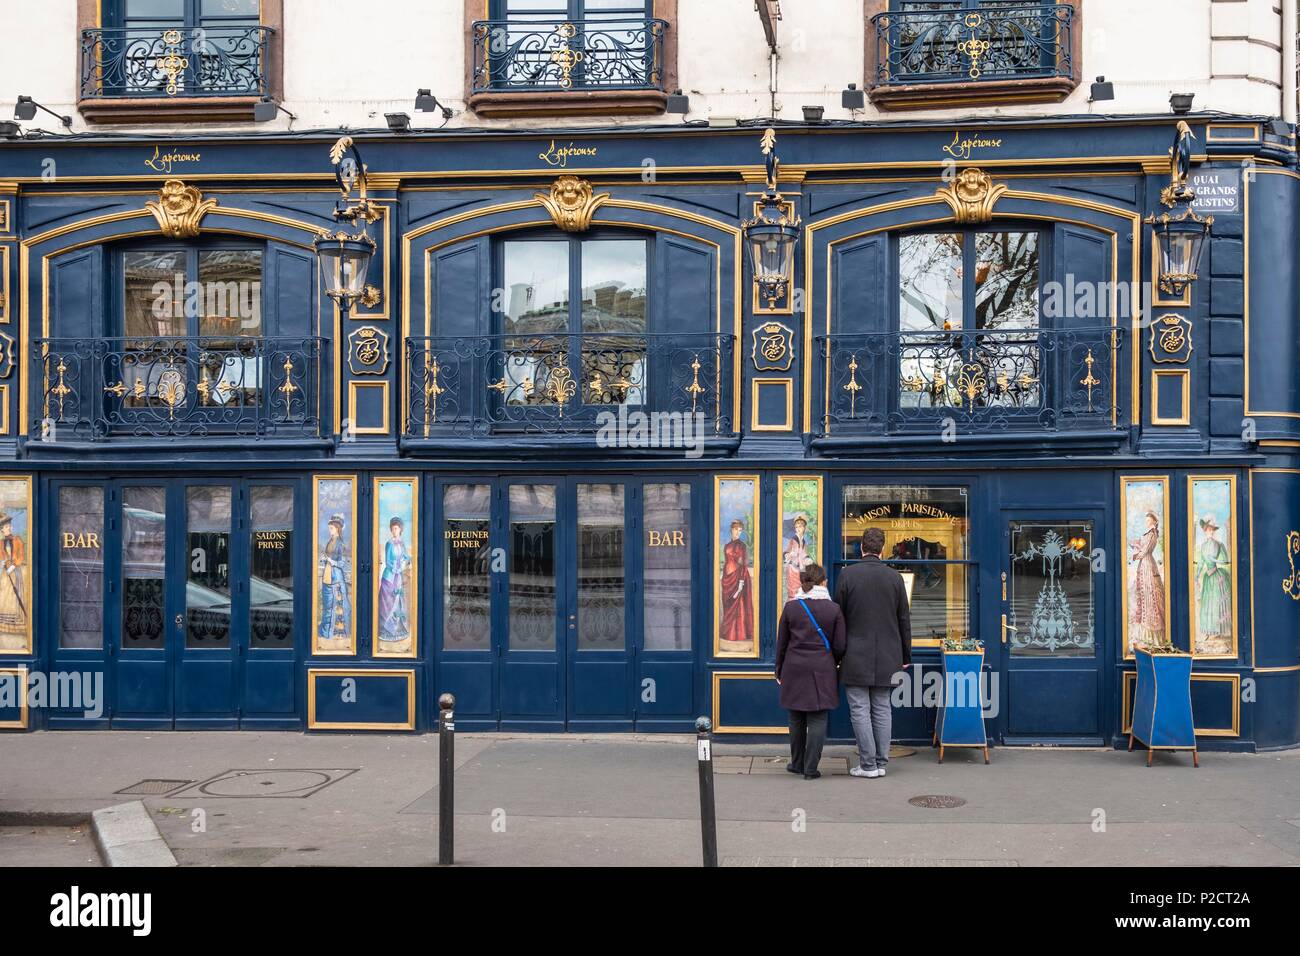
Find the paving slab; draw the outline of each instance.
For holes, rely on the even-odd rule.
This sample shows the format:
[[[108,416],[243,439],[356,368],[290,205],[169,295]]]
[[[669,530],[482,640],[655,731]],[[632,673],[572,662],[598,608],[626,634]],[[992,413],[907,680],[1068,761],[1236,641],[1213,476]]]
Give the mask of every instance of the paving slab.
[[[720,855],[726,865],[912,866],[917,865],[1300,865],[1300,752],[1203,755],[1199,770],[1177,755],[1146,768],[1144,755],[1119,751],[996,748],[992,762],[951,760],[939,766],[928,747],[890,763],[886,779],[848,777],[852,747],[828,747],[819,780],[807,781],[783,771],[789,753],[782,744],[717,743],[715,787]],[[149,778],[196,781],[178,792],[142,797],[139,802],[181,866],[432,865],[437,857],[437,739],[433,736],[236,733],[170,734],[49,732],[0,737],[0,822],[15,812],[85,812],[122,803],[116,791]],[[701,861],[694,735],[591,735],[460,734],[457,741],[456,862],[465,865],[699,865]],[[928,809],[907,802],[920,795],[949,795],[966,801],[956,808]],[[325,786],[310,775],[324,768],[340,773]],[[16,862],[1,838],[0,865]]]

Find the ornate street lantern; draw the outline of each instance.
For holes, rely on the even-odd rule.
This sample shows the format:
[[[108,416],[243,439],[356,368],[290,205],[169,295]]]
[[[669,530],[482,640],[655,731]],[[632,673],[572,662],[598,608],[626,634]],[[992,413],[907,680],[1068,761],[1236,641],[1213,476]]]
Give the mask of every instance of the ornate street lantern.
[[[1213,217],[1200,217],[1188,206],[1178,217],[1165,213],[1152,219],[1154,235],[1158,250],[1159,275],[1158,279],[1160,290],[1180,298],[1185,290],[1197,277],[1205,240],[1211,229]]]
[[[1158,218],[1153,214],[1146,220],[1152,227],[1157,250],[1158,273],[1156,281],[1163,292],[1180,298],[1191,282],[1198,278],[1198,271],[1206,237],[1210,234],[1213,217],[1200,217],[1190,207],[1196,195],[1187,183],[1190,172],[1192,132],[1185,121],[1179,121],[1174,144],[1170,152],[1170,183],[1161,191],[1161,202],[1168,207],[1185,206],[1180,214],[1162,213]]]
[[[768,308],[773,308],[788,295],[793,277],[793,253],[798,241],[801,220],[795,212],[793,204],[783,198],[778,188],[779,161],[775,154],[776,131],[768,127],[762,139],[762,151],[766,158],[767,186],[757,205],[755,218],[746,220],[742,223],[751,256],[754,280],[760,295],[767,300]]]
[[[333,214],[335,219],[356,229],[354,233],[342,228],[334,232],[323,230],[315,242],[315,249],[327,293],[344,310],[350,310],[357,301],[375,305],[380,292],[365,283],[370,263],[377,245],[366,229],[368,224],[379,220],[382,215],[380,208],[366,197],[366,168],[350,136],[343,137],[334,144],[330,154],[341,194]],[[357,198],[352,197],[354,187],[357,191]]]

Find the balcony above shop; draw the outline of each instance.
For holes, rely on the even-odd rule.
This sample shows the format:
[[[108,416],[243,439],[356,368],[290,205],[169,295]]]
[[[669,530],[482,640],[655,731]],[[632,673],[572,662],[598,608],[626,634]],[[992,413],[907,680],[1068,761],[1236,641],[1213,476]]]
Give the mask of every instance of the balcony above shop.
[[[402,445],[409,450],[498,456],[528,449],[590,451],[597,448],[612,455],[669,457],[733,452],[737,445],[734,408],[735,384],[734,336],[717,334],[559,334],[410,338],[406,342],[408,381]]]
[[[814,446],[823,450],[952,443],[968,446],[1003,441],[1020,443],[1042,441],[1050,446],[1115,444],[1128,434],[1120,416],[1120,351],[1125,336],[1117,326],[1066,330],[1023,329],[835,334],[817,337],[822,395],[814,416]]]
[[[242,26],[96,28],[81,31],[79,110],[89,122],[121,122],[252,119],[256,103],[271,95],[270,58],[276,31],[266,26]]]
[[[1060,102],[1078,85],[1080,12],[1078,0],[1064,0],[1058,3],[1012,5],[982,4],[977,8],[953,6],[948,8],[881,12],[872,17],[868,45],[868,83],[871,100],[882,110],[895,110],[1003,103]]]
[[[219,448],[282,440],[297,447],[306,442],[328,442],[322,416],[321,338],[273,338],[248,336],[215,338],[187,337],[70,339],[35,339],[32,347],[33,395],[28,448],[35,451],[52,451],[118,444],[130,448],[160,440],[165,448],[186,448],[188,438],[198,447]]]
[[[668,21],[656,18],[545,19],[522,17],[474,22],[471,29],[470,107],[482,117],[658,114],[664,112],[667,101]]]

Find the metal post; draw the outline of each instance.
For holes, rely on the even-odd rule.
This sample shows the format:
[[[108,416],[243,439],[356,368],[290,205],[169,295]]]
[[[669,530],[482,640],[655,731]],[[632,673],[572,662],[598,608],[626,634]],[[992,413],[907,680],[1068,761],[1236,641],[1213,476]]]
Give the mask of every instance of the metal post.
[[[454,714],[455,698],[451,693],[444,693],[439,698],[439,852],[438,861],[440,865],[451,865],[454,861]]]
[[[708,717],[701,716],[696,720],[697,740],[697,758],[699,775],[700,811],[703,852],[703,865],[707,867],[718,867],[717,842],[711,731],[713,725]]]

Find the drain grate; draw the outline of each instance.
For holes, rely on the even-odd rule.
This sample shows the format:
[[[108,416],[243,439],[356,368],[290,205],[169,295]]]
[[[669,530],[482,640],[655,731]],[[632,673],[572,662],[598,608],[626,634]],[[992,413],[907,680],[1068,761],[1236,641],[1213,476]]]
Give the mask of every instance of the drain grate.
[[[191,779],[180,780],[176,779],[149,778],[115,792],[115,795],[164,795],[183,786],[193,783]]]
[[[909,799],[909,804],[919,807],[944,809],[960,807],[966,803],[965,799],[956,796],[946,795],[921,795]]]

